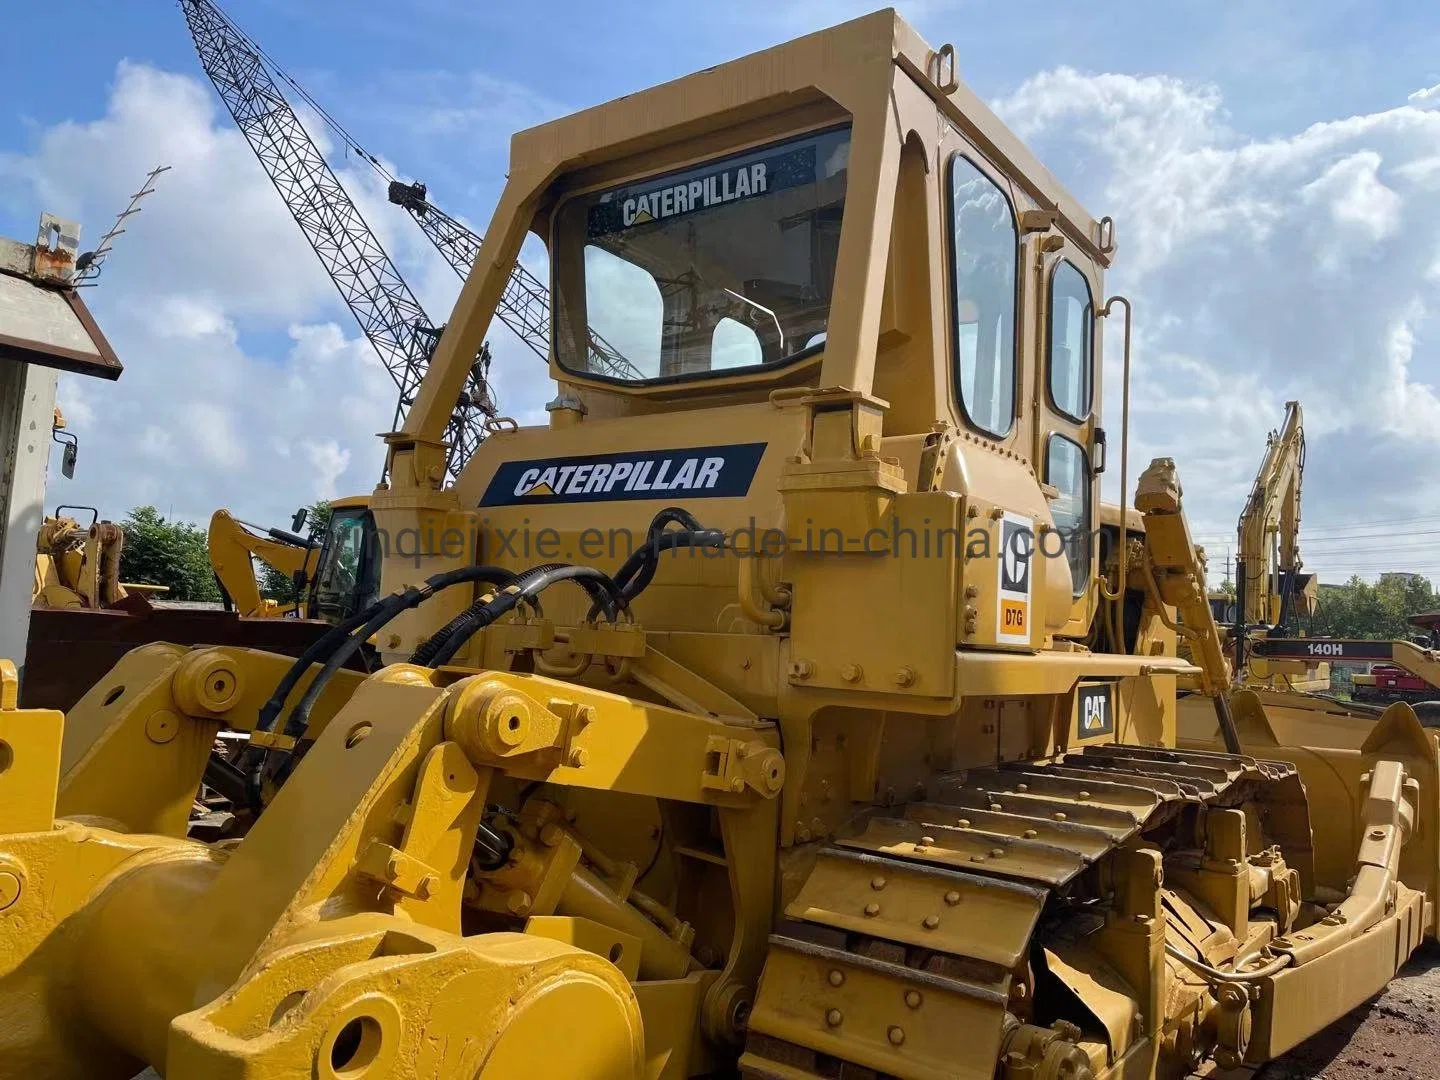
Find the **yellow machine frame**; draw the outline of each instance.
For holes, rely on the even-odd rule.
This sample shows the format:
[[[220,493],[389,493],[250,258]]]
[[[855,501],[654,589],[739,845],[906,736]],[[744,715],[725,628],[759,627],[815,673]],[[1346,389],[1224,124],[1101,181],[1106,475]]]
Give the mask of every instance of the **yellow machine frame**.
[[[119,563],[124,537],[120,527],[108,522],[97,522],[85,529],[73,518],[62,516],[46,516],[38,533],[34,583],[32,590],[32,607],[100,609],[113,606],[126,596],[127,588],[119,581]]]

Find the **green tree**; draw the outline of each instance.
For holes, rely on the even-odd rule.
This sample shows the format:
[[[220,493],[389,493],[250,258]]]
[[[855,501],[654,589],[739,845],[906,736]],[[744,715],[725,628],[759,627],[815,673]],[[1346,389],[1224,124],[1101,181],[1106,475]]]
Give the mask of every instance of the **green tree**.
[[[1440,602],[1430,582],[1422,577],[1387,575],[1374,585],[1355,576],[1342,586],[1321,586],[1318,609],[1309,626],[1311,635],[1380,640],[1404,640],[1417,631],[1407,621],[1407,616],[1440,607]]]
[[[262,596],[285,605],[297,604],[302,597],[298,595],[290,576],[263,562],[255,561]],[[307,508],[307,521],[304,533],[318,546],[323,539],[330,519],[331,507],[327,500],[319,500]]]
[[[125,537],[121,555],[120,577],[122,581],[166,586],[167,590],[161,599],[219,602],[220,592],[209,559],[206,532],[190,522],[166,520],[154,506],[135,507],[120,524]]]

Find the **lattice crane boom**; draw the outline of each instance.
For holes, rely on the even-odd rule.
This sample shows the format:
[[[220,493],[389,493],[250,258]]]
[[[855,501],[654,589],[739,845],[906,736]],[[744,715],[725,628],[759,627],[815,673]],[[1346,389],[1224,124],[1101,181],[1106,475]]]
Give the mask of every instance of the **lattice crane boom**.
[[[315,144],[277,84],[262,51],[211,0],[179,0],[201,62],[226,107],[394,381],[398,392],[392,431],[400,429],[425,372],[439,332]],[[485,381],[489,360],[488,348],[482,348],[450,426],[448,464],[454,473],[483,439],[482,418],[494,412]]]

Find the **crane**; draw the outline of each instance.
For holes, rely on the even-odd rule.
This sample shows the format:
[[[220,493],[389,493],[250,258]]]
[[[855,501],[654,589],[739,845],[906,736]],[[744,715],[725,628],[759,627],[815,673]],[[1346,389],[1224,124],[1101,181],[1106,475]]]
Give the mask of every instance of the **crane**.
[[[347,147],[388,181],[388,200],[406,210],[463,282],[482,244],[479,234],[428,201],[425,184],[399,181],[212,0],[179,0],[203,66],[225,104],[400,389],[393,429],[399,430],[440,335],[321,154],[278,86],[277,78],[290,85]],[[549,360],[550,300],[546,286],[517,261],[499,303],[496,316],[542,360]],[[447,468],[453,475],[484,438],[480,420],[496,415],[488,387],[489,351],[487,344],[480,351],[447,430]],[[638,379],[643,375],[593,328],[589,331],[588,368],[598,374]]]
[[[315,144],[277,84],[277,75],[298,88],[268,55],[211,0],[179,0],[202,65],[220,97],[396,384],[398,395],[392,429],[399,430],[423,376],[440,333]],[[447,426],[447,468],[453,475],[483,439],[483,421],[496,413],[488,388],[489,348],[483,344],[471,366],[467,383]]]

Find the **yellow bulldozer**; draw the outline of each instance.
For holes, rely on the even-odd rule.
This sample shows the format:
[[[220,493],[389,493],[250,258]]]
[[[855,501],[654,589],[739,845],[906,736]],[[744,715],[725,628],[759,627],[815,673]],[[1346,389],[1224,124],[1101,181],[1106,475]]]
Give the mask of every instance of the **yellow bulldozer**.
[[[13,670],[0,683],[0,1076],[123,1080],[149,1066],[168,1080],[746,1077],[1055,1080],[1160,1077],[1271,1060],[1375,993],[1436,929],[1440,753],[1405,704],[1391,706],[1354,750],[1258,743],[1255,699],[1202,678],[1223,658],[1172,460],[1153,462],[1129,506],[1128,416],[1120,417],[1121,505],[1102,508],[1101,320],[1125,318],[1127,404],[1129,303],[1103,292],[1116,229],[1091,217],[958,78],[955,49],[930,47],[889,10],[519,133],[491,228],[402,430],[387,436],[389,480],[368,501],[383,555],[381,596],[338,623],[299,659],[240,649],[150,645],[130,653],[67,714],[15,708]],[[548,244],[555,301],[551,366],[559,390],[543,427],[497,422],[453,484],[446,481],[445,426],[527,235]],[[1226,749],[1176,750],[1177,678],[1200,676]],[[245,808],[249,830],[212,845],[187,835],[201,784]],[[626,377],[590,368],[590,327],[626,357]],[[341,666],[368,639],[388,663],[368,676]],[[244,751],[220,763],[209,752],[219,730],[249,736]],[[1199,664],[1176,658],[1180,625]]]

